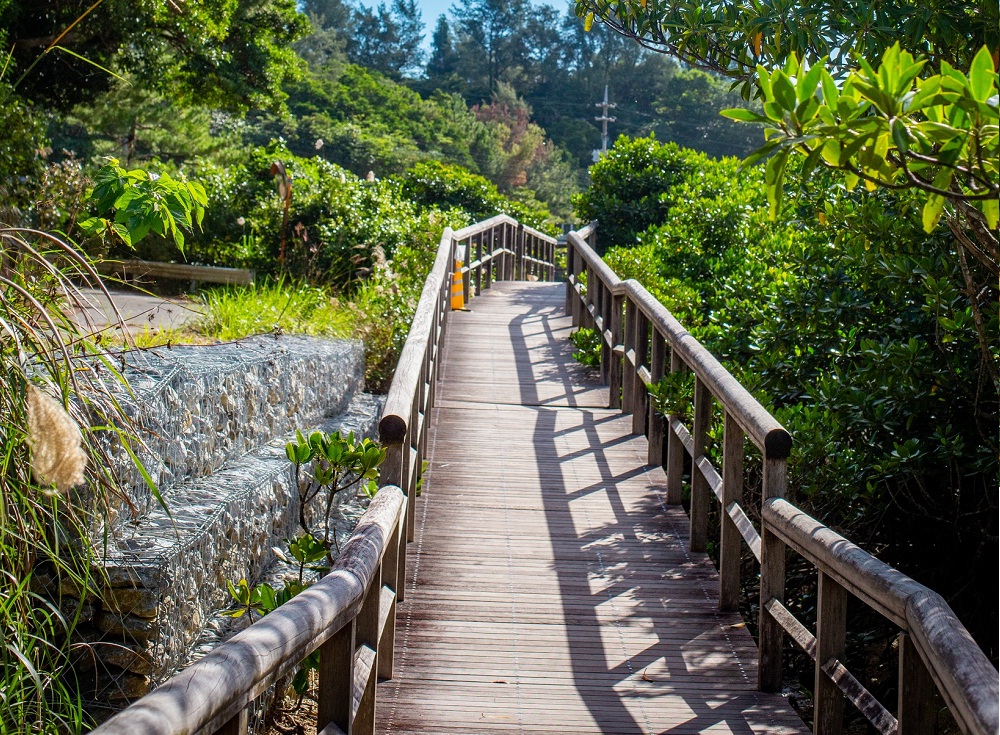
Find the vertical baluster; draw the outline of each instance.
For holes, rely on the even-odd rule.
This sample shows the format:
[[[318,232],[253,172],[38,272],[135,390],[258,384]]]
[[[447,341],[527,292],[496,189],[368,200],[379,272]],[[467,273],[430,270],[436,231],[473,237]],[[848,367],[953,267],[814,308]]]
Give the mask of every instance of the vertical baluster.
[[[652,400],[648,400],[648,448],[647,463],[654,466],[662,466],[663,459],[664,420],[656,414]],[[651,382],[655,384],[663,377],[665,369],[666,351],[664,338],[654,326],[652,330],[652,340],[650,352],[650,362]]]
[[[576,290],[580,283],[580,275],[583,270],[583,259],[578,252],[573,259],[572,265],[573,283],[571,306],[572,323],[573,327],[577,327],[581,326],[582,303],[580,294]]]
[[[602,318],[602,333],[600,336],[601,353],[600,360],[600,372],[602,385],[610,385],[610,374],[612,361],[614,357],[611,346],[609,346],[605,337],[605,333],[610,332],[611,314],[611,291],[606,285],[602,283],[599,304],[599,312]]]
[[[692,457],[690,515],[690,547],[692,551],[705,551],[707,544],[708,518],[710,498],[712,491],[702,473],[698,468],[698,462],[706,453],[708,442],[708,435],[712,418],[712,394],[697,375],[694,387],[694,415],[692,433],[694,453]]]
[[[378,649],[378,632],[382,585],[380,567],[377,566],[361,609],[356,619],[355,638],[356,647],[366,646],[375,652],[375,659],[368,676],[363,685],[349,735],[375,735],[375,716]]]
[[[623,359],[617,354],[612,352],[608,374],[609,398],[609,408],[620,408],[622,404]],[[623,343],[623,327],[622,323],[625,295],[611,294],[610,325],[614,349]]]
[[[462,274],[463,284],[463,292],[464,302],[467,306],[473,295],[472,290],[472,273],[470,268],[468,267],[473,258],[472,245],[471,241],[467,241],[465,247],[464,260],[463,264],[465,267]]]
[[[899,677],[897,719],[898,724],[897,735],[932,735],[935,731],[936,710],[935,703],[935,684],[925,665],[908,634],[900,633],[897,639],[899,656]]]
[[[398,527],[393,530],[387,540],[381,567],[382,584],[394,593],[383,630],[378,642],[378,655],[377,664],[378,678],[382,680],[391,679],[393,675],[394,661],[394,644],[396,605],[400,598],[399,593],[405,582],[405,567],[400,568],[399,541]]]
[[[401,486],[407,497],[407,514],[408,520],[407,541],[413,541],[415,536],[416,498],[415,474],[411,465],[414,459],[414,450],[419,439],[418,434],[419,418],[417,398],[414,398],[408,419],[407,440],[404,444],[403,471],[403,482]]]
[[[842,662],[845,654],[846,614],[847,598],[845,589],[831,577],[821,570],[818,573],[818,587],[814,707],[814,735],[840,735],[843,728],[844,696],[837,685],[821,669],[830,659],[836,658]]]
[[[780,691],[782,676],[782,648],[784,632],[782,626],[764,609],[772,598],[783,603],[785,595],[785,546],[782,540],[768,529],[767,525],[761,523],[761,557],[758,688],[763,691],[772,692]],[[772,498],[784,498],[787,490],[787,459],[765,456],[763,461],[762,504]]]
[[[744,468],[744,433],[742,428],[731,414],[727,412],[724,419],[723,459],[722,474],[723,478],[720,538],[721,547],[719,568],[720,576],[720,611],[738,611],[740,594],[740,567],[742,551],[742,536],[728,511],[731,504],[742,504],[743,496]]]
[[[682,489],[685,448],[683,444],[671,427],[671,421],[678,417],[671,414],[664,419],[667,435],[667,503],[673,505],[682,504]],[[676,373],[687,369],[675,350],[671,348],[670,353],[670,373]]]
[[[495,264],[494,253],[496,244],[495,241],[495,230],[490,230],[481,234],[485,242],[483,247],[485,262],[483,269],[483,287],[485,291],[491,288],[494,278],[494,270]]]
[[[328,724],[333,723],[348,735],[352,734],[351,721],[352,717],[355,658],[355,641],[356,619],[352,619],[320,647],[319,680],[317,695],[317,732],[321,732]]]
[[[248,711],[244,708],[223,725],[215,731],[215,735],[246,735],[248,731]]]
[[[478,263],[476,267],[474,279],[475,283],[475,296],[482,294],[482,263],[483,251],[482,234],[475,235],[475,256],[474,261]],[[473,259],[470,252],[470,260],[474,260]],[[470,240],[470,251],[472,242]]]
[[[524,225],[518,223],[517,230],[517,237],[515,241],[517,249],[517,257],[515,261],[517,264],[517,273],[513,276],[520,281],[527,281],[528,275],[524,268]],[[569,299],[570,295],[569,286],[569,282],[566,285],[566,314],[569,315],[569,311],[572,307],[572,303]]]
[[[630,353],[634,356],[637,313],[638,309],[632,300],[626,296],[625,307],[625,319],[623,327],[624,345],[624,351],[622,387],[622,403],[621,408],[623,413],[631,414],[634,409],[636,369],[629,357]]]
[[[379,486],[392,485],[396,485],[405,490],[402,477],[403,457],[405,443],[405,439],[401,442],[386,443],[386,457],[379,469]]]
[[[633,389],[635,393],[632,405],[632,434],[645,434],[648,408],[648,388],[639,373],[640,368],[648,364],[649,329],[649,320],[643,312],[637,308],[635,318],[635,327],[634,348],[636,360],[636,378],[633,385]]]

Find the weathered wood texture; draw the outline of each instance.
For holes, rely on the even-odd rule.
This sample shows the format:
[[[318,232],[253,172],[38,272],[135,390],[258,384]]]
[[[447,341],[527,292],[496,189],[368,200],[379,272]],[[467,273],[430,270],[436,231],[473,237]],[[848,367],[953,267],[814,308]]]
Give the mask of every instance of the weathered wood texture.
[[[562,316],[566,293],[560,284],[500,283],[470,304],[472,312],[450,314],[428,449],[430,465],[423,484],[415,544],[409,549],[406,598],[398,607],[394,679],[378,684],[376,725],[381,733],[586,733],[805,732],[805,727],[781,697],[756,691],[756,649],[738,615],[718,611],[718,576],[706,555],[688,552],[687,518],[679,506],[667,506],[664,472],[647,465],[646,439],[632,434],[632,417],[607,409],[608,393],[572,357],[566,339],[571,319]]]

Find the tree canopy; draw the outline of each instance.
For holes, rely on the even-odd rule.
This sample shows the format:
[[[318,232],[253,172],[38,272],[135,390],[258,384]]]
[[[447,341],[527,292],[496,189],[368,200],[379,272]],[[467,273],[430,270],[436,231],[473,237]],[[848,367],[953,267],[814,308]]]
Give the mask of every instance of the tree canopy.
[[[290,44],[308,31],[308,19],[297,10],[295,0],[205,0],[201,2],[176,3],[142,0],[136,2],[73,0],[64,2],[11,0],[0,7],[0,38],[11,48],[19,94],[31,100],[42,101],[65,110],[106,90],[116,74],[126,70],[148,88],[167,89],[199,102],[228,108],[269,107],[281,106],[281,84],[296,73],[300,64]]]

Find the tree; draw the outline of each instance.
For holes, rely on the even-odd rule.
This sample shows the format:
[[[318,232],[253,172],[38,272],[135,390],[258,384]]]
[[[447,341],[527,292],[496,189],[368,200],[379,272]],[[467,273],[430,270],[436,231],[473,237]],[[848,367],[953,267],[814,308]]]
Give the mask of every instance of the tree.
[[[289,45],[308,30],[308,20],[298,11],[294,0],[207,0],[195,3],[124,3],[81,0],[26,2],[22,0],[10,3],[0,11],[0,22],[17,71],[23,74],[17,91],[29,99],[45,102],[65,110],[106,90],[114,78],[110,71],[127,69],[142,85],[184,93],[202,103],[231,108],[280,106],[282,81],[297,72],[298,60]]]
[[[810,64],[828,58],[834,73],[853,67],[855,55],[875,60],[897,41],[909,51],[926,55],[935,69],[943,62],[967,69],[979,47],[999,48],[998,5],[992,0],[900,0],[849,2],[842,0],[778,0],[764,4],[750,0],[723,0],[713,4],[693,3],[683,0],[648,2],[641,0],[576,0],[575,13],[589,26],[596,18],[621,34],[653,50],[669,54],[689,64],[747,81],[753,78],[759,64],[768,69],[783,66],[792,55]]]
[[[755,86],[764,106],[762,116],[743,109],[728,111],[734,119],[765,123],[765,144],[747,160],[749,164],[768,158],[766,182],[774,216],[779,210],[786,162],[791,154],[804,155],[803,177],[819,166],[843,171],[849,189],[862,179],[869,189],[915,189],[923,199],[923,225],[930,232],[942,217],[957,241],[965,294],[972,305],[986,368],[1000,391],[1000,375],[981,312],[982,295],[991,300],[1000,266],[1000,244],[994,232],[1000,215],[997,157],[998,90],[996,67],[1000,49],[997,4],[991,0],[937,0],[919,5],[906,0],[891,0],[851,6],[836,0],[767,4],[728,0],[712,6],[690,5],[678,0],[647,4],[646,0],[576,0],[576,11],[588,27],[596,16],[616,31],[649,47],[744,81],[745,97]],[[988,277],[977,276],[967,264],[967,255],[975,258]],[[881,58],[878,70],[869,62]]]
[[[523,42],[525,18],[529,15],[527,0],[467,0],[464,4],[451,6],[458,28],[458,49],[461,72],[469,85],[471,95],[481,101],[489,100],[499,81],[513,83],[524,59],[526,48]]]
[[[393,0],[391,9],[381,2],[375,10],[362,6],[354,12],[354,24],[356,29],[348,46],[349,57],[353,62],[367,66],[397,79],[421,67],[424,54],[420,47],[423,37],[423,26],[420,10],[415,0]]]

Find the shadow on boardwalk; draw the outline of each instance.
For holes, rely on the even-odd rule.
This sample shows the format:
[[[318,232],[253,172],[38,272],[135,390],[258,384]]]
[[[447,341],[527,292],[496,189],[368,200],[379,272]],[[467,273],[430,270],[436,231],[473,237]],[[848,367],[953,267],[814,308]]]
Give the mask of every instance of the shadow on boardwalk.
[[[397,633],[396,678],[379,686],[378,721],[384,733],[586,733],[805,732],[805,728],[782,698],[755,692],[756,650],[738,615],[718,612],[716,572],[705,555],[687,553],[686,516],[679,507],[665,506],[663,471],[645,466],[646,439],[629,434],[631,419],[607,408],[607,390],[573,360],[569,320],[561,315],[562,286],[547,284],[506,284],[472,302],[472,313],[451,314],[416,544],[409,556],[411,580]]]

